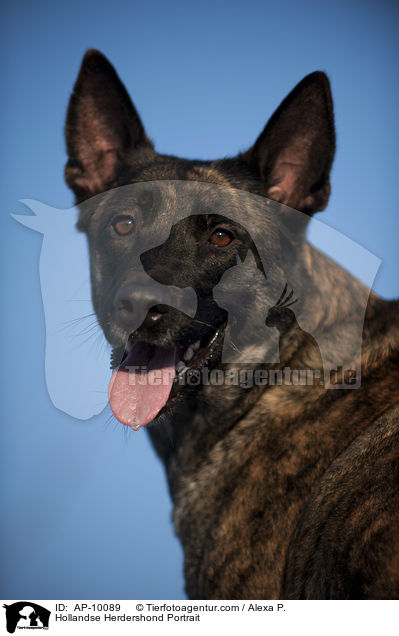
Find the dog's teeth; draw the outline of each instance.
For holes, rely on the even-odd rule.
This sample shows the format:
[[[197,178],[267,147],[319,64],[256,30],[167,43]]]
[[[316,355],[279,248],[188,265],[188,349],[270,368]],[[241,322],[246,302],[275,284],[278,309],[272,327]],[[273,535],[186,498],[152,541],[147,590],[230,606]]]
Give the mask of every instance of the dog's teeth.
[[[198,340],[192,345],[192,349],[195,351],[199,350],[200,346],[200,340]]]
[[[194,351],[192,347],[190,346],[185,352],[183,356],[183,361],[184,359],[187,363],[188,362],[192,359],[194,355]]]
[[[186,368],[186,366],[183,361],[181,361],[177,364],[176,369],[176,370],[178,374]]]

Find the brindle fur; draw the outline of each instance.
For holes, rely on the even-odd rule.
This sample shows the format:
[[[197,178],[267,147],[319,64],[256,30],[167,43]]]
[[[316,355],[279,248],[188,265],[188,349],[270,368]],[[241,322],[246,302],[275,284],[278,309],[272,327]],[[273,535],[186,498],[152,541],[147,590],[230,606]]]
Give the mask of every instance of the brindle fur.
[[[283,386],[254,387],[250,390],[234,387],[205,387],[187,392],[174,408],[167,409],[147,428],[156,451],[164,462],[174,506],[174,523],[185,552],[186,591],[190,598],[229,599],[330,599],[397,598],[399,594],[398,417],[398,303],[385,301],[372,294],[367,308],[363,340],[361,388],[354,390],[327,390],[323,387]],[[304,79],[277,110],[252,149],[233,158],[209,162],[180,159],[156,153],[125,90],[107,60],[97,51],[86,53],[68,111],[66,133],[69,158],[65,176],[78,201],[120,185],[144,181],[175,180],[203,181],[229,186],[275,199],[310,215],[326,205],[329,193],[328,176],[334,153],[334,131],[331,99],[327,77],[319,72]],[[313,289],[310,300],[315,324],[325,323],[330,329],[331,347],[336,347],[362,284],[303,240],[297,255],[300,273],[312,280],[312,271],[322,273],[323,287]],[[162,334],[144,325],[139,337],[163,344],[179,338],[186,323],[172,311],[164,317]],[[287,338],[280,355],[293,368],[312,367],[311,353],[301,341]],[[104,287],[99,286],[92,270],[94,306],[107,337],[112,341],[109,313],[105,316]],[[88,233],[91,251],[98,249],[91,234],[97,221],[82,214],[78,227]],[[190,220],[178,240],[189,241],[193,232],[202,232],[201,219]],[[149,263],[149,270],[156,273],[157,263]],[[212,320],[212,306],[203,309]],[[327,307],[320,298],[330,298]]]

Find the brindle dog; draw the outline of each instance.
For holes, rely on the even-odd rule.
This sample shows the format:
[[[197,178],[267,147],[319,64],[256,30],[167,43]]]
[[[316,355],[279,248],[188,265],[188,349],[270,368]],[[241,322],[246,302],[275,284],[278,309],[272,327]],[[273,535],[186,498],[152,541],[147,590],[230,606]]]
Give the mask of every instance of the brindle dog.
[[[175,391],[175,380],[167,390],[132,392],[138,425],[149,423],[148,433],[165,466],[174,505],[174,525],[184,548],[187,596],[198,599],[387,599],[399,596],[398,413],[398,302],[388,302],[370,294],[363,331],[361,387],[353,390],[330,390],[322,384],[314,386],[184,386]],[[213,161],[188,160],[157,154],[126,91],[109,62],[97,50],[86,53],[69,105],[66,127],[68,156],[66,179],[79,204],[92,197],[125,185],[147,182],[184,181],[210,184],[248,192],[277,201],[308,216],[326,207],[330,190],[329,176],[335,145],[332,99],[327,77],[319,71],[306,77],[281,104],[253,146],[236,157]],[[251,237],[242,226],[212,212],[212,201],[208,192],[207,213],[190,215],[190,200],[186,201],[187,217],[174,225],[166,242],[142,254],[143,271],[157,283],[195,289],[198,305],[195,318],[131,285],[127,255],[136,237],[133,208],[116,215],[109,205],[82,207],[78,227],[87,234],[90,250],[94,307],[105,335],[114,348],[115,381],[122,392],[127,391],[126,372],[132,349],[140,363],[168,369],[186,360],[191,370],[206,360],[216,369],[220,364],[227,313],[214,301],[213,292],[225,272],[251,251],[259,271],[270,279],[281,258],[277,219],[268,238],[271,257],[267,263],[261,261]],[[327,325],[332,348],[339,345],[363,285],[306,242],[305,234],[298,230],[293,251],[299,273],[309,281],[309,305],[315,325]],[[280,357],[293,368],[312,367],[312,350],[320,368],[320,347],[292,320],[293,330],[281,328]],[[163,217],[155,213],[153,200],[144,223],[145,231],[155,233]],[[149,309],[141,325],[132,331],[135,304],[144,301]],[[113,409],[121,421],[130,425],[128,394]],[[265,311],[261,323],[272,325],[272,314]],[[162,199],[163,215],[174,204]],[[253,213],[250,206],[243,211],[243,219]]]

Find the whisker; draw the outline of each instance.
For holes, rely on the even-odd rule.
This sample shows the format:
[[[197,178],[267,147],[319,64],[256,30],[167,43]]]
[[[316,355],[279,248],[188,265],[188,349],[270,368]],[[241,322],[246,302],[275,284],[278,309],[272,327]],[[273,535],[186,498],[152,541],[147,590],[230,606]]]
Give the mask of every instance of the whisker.
[[[93,322],[97,322],[97,318],[95,316],[95,312],[65,321],[59,323],[60,327],[60,328],[57,333],[61,331],[69,328],[75,325],[80,323],[84,320],[95,317],[95,321]]]
[[[233,348],[237,352],[240,354],[242,353],[242,352],[234,342],[231,342],[231,344]]]

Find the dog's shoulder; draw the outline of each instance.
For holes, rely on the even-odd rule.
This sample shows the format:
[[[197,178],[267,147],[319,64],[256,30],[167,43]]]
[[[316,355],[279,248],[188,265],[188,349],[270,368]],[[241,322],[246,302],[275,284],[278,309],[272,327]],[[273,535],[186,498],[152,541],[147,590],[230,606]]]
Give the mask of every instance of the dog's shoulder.
[[[396,358],[399,348],[399,300],[394,300],[390,301],[384,300],[372,294],[368,304],[365,319],[363,338],[363,367],[367,369],[378,366],[386,359]]]
[[[346,449],[332,464],[321,479],[304,509],[288,550],[282,594],[285,598],[299,598],[316,599],[337,598],[358,599],[367,598],[376,599],[399,598],[399,543],[397,530],[399,526],[399,403],[378,417]]]

